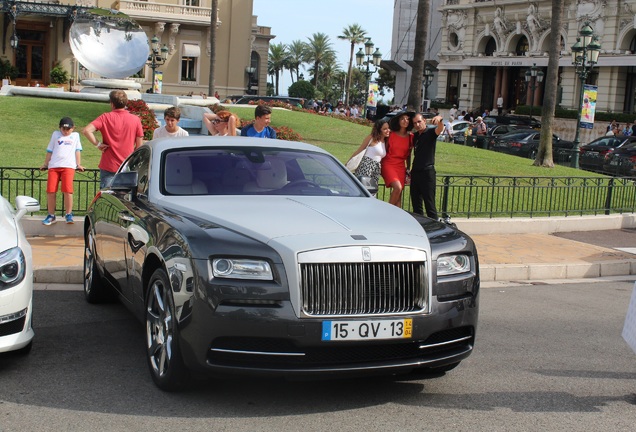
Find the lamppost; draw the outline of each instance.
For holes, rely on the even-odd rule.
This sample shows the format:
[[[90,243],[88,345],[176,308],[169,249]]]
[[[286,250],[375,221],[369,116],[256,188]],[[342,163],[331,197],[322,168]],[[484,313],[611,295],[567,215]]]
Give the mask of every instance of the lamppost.
[[[152,79],[150,93],[155,93],[155,83],[156,69],[165,63],[167,59],[169,50],[165,43],[161,48],[159,38],[155,35],[151,40],[151,52],[148,57],[147,62],[148,66],[152,69]]]
[[[258,93],[255,89],[253,94],[252,85],[255,80],[254,81],[254,76],[256,72],[256,68],[252,66],[247,66],[246,68],[246,72],[248,76],[248,80],[247,93],[249,95]]]
[[[428,87],[430,86],[433,80],[434,76],[433,70],[428,65],[425,67],[424,74],[424,81],[423,83],[425,88],[424,95],[424,100],[428,99],[427,92]]]
[[[584,90],[584,86],[587,78],[594,66],[598,61],[601,47],[598,42],[598,38],[587,21],[579,31],[579,36],[576,43],[571,47],[572,53],[572,63],[575,67],[575,72],[578,76],[580,80],[580,87],[578,101],[576,130],[572,157],[571,162],[571,167],[579,169],[580,128],[581,126],[581,114],[583,102]]]
[[[544,76],[544,72],[540,70],[541,69],[536,66],[535,62],[530,69],[525,72],[525,80],[528,84],[529,89],[531,90],[530,95],[531,105],[529,117],[532,118],[532,114],[534,101],[534,97],[535,91],[543,80]]]
[[[377,71],[382,59],[382,55],[379,50],[379,48],[373,52],[374,45],[371,40],[371,38],[368,38],[364,45],[364,53],[361,47],[356,54],[356,63],[359,69],[365,76],[366,80],[363,113],[363,118],[367,118],[367,108],[370,77]],[[370,65],[374,65],[374,69],[370,70]],[[362,66],[366,66],[366,69],[363,69]]]

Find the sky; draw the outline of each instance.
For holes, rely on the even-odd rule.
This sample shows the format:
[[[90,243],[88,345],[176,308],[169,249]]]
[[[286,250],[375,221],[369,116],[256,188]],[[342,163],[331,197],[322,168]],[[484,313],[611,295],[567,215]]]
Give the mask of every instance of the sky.
[[[253,0],[253,14],[258,16],[258,25],[271,27],[271,33],[277,36],[269,43],[283,43],[288,44],[295,40],[307,41],[314,33],[322,32],[328,35],[338,55],[338,61],[342,69],[347,71],[350,53],[350,42],[336,38],[342,34],[344,28],[357,23],[367,32],[375,46],[383,55],[383,59],[390,59],[392,25],[394,1],[390,0],[323,0],[319,2],[304,0]],[[286,95],[287,89],[291,83],[289,72],[284,71],[279,87],[280,93]],[[360,47],[355,46],[353,63],[355,68],[355,54]]]

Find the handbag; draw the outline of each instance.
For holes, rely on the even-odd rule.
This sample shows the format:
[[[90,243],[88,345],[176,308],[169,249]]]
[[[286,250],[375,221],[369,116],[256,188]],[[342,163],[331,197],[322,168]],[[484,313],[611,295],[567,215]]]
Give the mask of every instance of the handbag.
[[[365,152],[361,152],[356,155],[355,155],[348,160],[345,165],[351,172],[354,172],[358,167],[359,166],[366,151]]]
[[[365,148],[365,150],[353,156],[347,161],[345,165],[351,172],[355,172],[355,171],[361,163],[362,159],[366,153],[366,149],[367,149],[371,141],[370,139]]]

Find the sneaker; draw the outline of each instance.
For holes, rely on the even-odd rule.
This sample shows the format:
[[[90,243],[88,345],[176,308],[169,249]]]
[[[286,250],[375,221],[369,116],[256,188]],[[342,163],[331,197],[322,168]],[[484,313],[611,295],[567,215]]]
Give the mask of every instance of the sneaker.
[[[73,214],[71,213],[65,215],[65,220],[67,224],[73,224],[74,222],[73,218]]]
[[[42,222],[45,225],[50,225],[54,223],[56,223],[56,216],[54,215],[49,214]]]

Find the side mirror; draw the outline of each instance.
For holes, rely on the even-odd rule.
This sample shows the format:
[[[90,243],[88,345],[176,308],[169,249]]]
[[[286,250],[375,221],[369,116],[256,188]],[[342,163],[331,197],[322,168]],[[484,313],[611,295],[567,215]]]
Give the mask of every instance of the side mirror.
[[[127,191],[131,191],[137,187],[138,183],[138,174],[135,170],[131,172],[123,172],[119,173],[114,176],[110,185],[110,190]]]
[[[379,189],[378,184],[378,182],[374,179],[370,177],[366,176],[359,176],[358,179],[367,190],[373,195],[377,194]]]
[[[16,221],[23,217],[27,213],[31,213],[36,212],[40,210],[40,205],[38,201],[34,198],[28,196],[24,196],[20,195],[21,196],[16,196],[16,210],[17,208]]]

